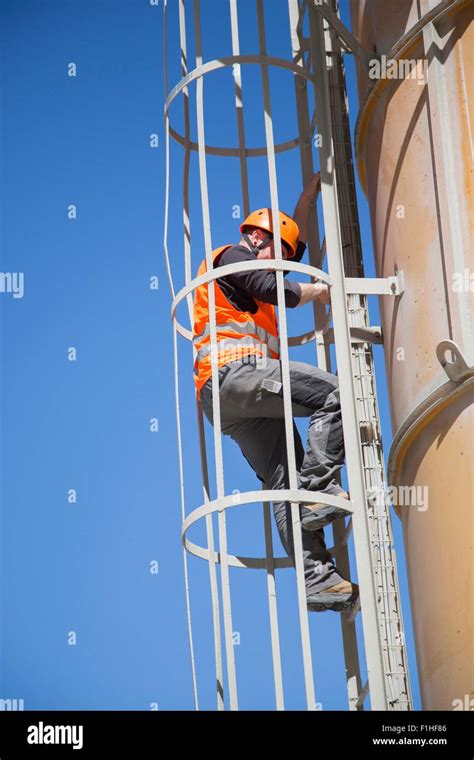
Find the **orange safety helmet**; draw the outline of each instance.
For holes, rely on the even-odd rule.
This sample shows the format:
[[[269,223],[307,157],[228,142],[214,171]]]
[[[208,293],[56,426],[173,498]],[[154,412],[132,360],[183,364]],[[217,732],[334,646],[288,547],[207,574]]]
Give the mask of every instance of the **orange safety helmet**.
[[[283,212],[279,210],[280,230],[280,237],[289,247],[291,252],[289,258],[294,257],[299,238],[299,228],[295,221],[289,216]],[[270,208],[263,208],[252,212],[240,225],[240,230],[242,234],[247,227],[256,227],[273,234],[272,214]]]

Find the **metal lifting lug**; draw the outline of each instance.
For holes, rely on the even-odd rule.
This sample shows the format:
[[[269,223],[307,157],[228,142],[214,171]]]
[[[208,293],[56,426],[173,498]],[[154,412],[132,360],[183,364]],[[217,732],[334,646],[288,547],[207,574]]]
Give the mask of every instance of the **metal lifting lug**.
[[[436,349],[438,360],[448,376],[450,380],[458,384],[463,383],[474,376],[474,367],[468,365],[458,345],[453,341],[447,339],[440,342]],[[447,350],[452,352],[453,360],[447,360],[446,355]]]

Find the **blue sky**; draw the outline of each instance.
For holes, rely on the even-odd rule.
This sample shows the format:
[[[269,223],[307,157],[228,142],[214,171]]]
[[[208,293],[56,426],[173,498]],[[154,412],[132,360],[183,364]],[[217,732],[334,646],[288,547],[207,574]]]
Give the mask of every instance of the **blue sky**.
[[[145,0],[4,0],[1,6],[0,212],[1,272],[24,272],[24,298],[0,293],[1,355],[1,555],[0,698],[24,698],[25,709],[169,709],[194,710],[185,605],[169,289],[163,255],[164,163],[162,0],[157,8]],[[265,573],[232,570],[233,626],[241,641],[235,648],[240,706],[245,709],[274,709]],[[339,615],[310,615],[317,701],[326,709],[347,709]],[[207,563],[190,556],[190,583],[200,708],[215,708],[211,610]],[[286,709],[305,709],[293,570],[277,573]],[[238,223],[231,211],[242,203],[237,159],[209,157],[207,165],[214,246],[236,241]],[[187,512],[202,504],[190,347],[183,339],[179,349]],[[210,74],[205,81],[206,140],[213,145],[237,145],[231,69]],[[182,148],[171,144],[170,245],[176,290],[184,284],[181,203]],[[263,553],[262,508],[258,505],[229,511],[229,550],[240,555]],[[228,3],[201,0],[204,60],[230,54]],[[288,72],[270,73],[276,141],[296,136],[292,77]],[[242,71],[248,145],[265,145],[259,69],[254,66]],[[279,205],[291,214],[301,187],[298,151],[293,150],[278,157]],[[224,439],[226,493],[258,488],[255,477],[233,442]],[[266,1],[268,53],[289,57],[286,1]],[[420,708],[400,522],[393,517],[415,707]],[[204,256],[196,155],[192,156],[190,184],[193,269]],[[239,0],[242,52],[256,52],[257,40],[254,0]],[[249,166],[252,207],[269,204],[265,159],[252,159]],[[180,78],[176,0],[169,0],[169,83],[173,87]],[[384,377],[383,351],[374,347],[386,457],[392,436]],[[366,275],[373,276],[370,224],[366,200],[358,187]],[[288,314],[290,334],[308,330],[312,313],[307,308]],[[346,58],[352,127],[358,110],[353,63]],[[314,345],[292,350],[292,358],[314,362]],[[170,108],[174,127],[182,132],[182,108],[178,98]],[[371,322],[380,325],[377,298],[371,298]],[[198,525],[190,538],[203,543],[205,534]],[[189,67],[193,68],[194,46],[189,38]],[[149,147],[152,133],[159,134],[158,148]],[[76,63],[76,77],[67,76],[69,63]],[[159,290],[149,288],[152,276],[158,276]],[[76,219],[67,218],[70,205],[76,206]],[[347,0],[341,4],[347,22]]]

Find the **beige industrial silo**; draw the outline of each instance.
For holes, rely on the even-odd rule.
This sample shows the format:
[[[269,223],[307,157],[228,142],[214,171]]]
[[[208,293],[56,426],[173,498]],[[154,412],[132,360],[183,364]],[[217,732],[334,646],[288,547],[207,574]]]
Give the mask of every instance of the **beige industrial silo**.
[[[400,299],[380,298],[380,302],[394,439],[389,458],[389,477],[394,503],[403,525],[423,708],[429,710],[474,709],[474,599],[473,576],[474,448],[472,303],[474,286],[472,140],[474,117],[472,106],[474,67],[473,0],[351,0],[352,31],[367,51],[381,57],[378,66],[357,69],[361,106],[355,135],[359,176],[369,201],[378,278],[404,270],[404,293]]]

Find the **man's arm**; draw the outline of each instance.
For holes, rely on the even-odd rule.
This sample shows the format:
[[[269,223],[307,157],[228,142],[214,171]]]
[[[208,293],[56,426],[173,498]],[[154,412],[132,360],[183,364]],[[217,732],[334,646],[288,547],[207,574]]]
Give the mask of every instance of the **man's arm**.
[[[317,197],[321,189],[320,172],[314,174],[306,185],[297,202],[293,216],[294,221],[297,223],[300,231],[299,240],[305,244],[308,238],[308,232],[310,208],[312,203]],[[299,283],[301,291],[301,297],[298,306],[300,306],[315,300],[319,300],[325,305],[331,304],[330,290],[326,283]]]
[[[245,303],[249,298],[275,305],[277,304],[277,286],[276,273],[273,271],[252,269],[247,271],[227,275],[219,280],[226,296],[234,303],[237,299],[243,310],[251,310]],[[233,248],[224,252],[218,259],[217,266],[221,266],[242,261],[255,261],[255,257],[251,252],[247,252],[240,249]],[[299,283],[284,280],[284,287],[285,303],[288,308],[293,308],[299,305],[300,301],[301,287]]]
[[[308,237],[308,225],[311,202],[316,199],[318,194],[320,191],[320,173],[318,172],[314,174],[305,187],[299,198],[294,211],[293,218],[299,228],[300,231],[299,240],[306,244]]]
[[[257,309],[253,299],[277,305],[276,273],[268,270],[250,270],[248,271],[225,276],[219,280],[222,288],[230,301],[243,310],[248,310],[252,312]],[[303,283],[284,281],[285,303],[288,308],[297,307],[318,299],[326,306],[330,301],[330,289],[325,283]],[[234,249],[224,252],[218,261],[217,266],[243,261],[249,261],[256,260],[252,253]]]
[[[318,283],[299,283],[301,291],[301,297],[299,303],[296,305],[300,306],[315,300],[320,300],[325,305],[329,304],[331,299],[329,286],[324,283],[316,282]]]

